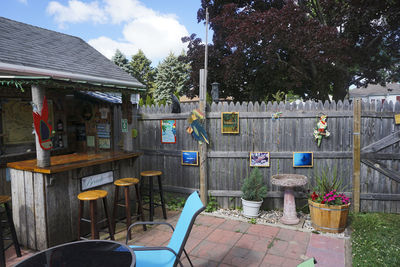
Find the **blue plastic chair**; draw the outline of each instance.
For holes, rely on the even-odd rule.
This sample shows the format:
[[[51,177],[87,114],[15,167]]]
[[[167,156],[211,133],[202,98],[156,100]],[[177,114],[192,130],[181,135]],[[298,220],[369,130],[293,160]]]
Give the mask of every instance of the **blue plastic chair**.
[[[191,266],[194,266],[184,248],[197,215],[201,213],[205,208],[198,194],[195,190],[187,199],[175,229],[171,224],[164,222],[154,222],[150,221],[144,222],[138,222],[131,225],[128,229],[127,233],[126,244],[128,243],[128,239],[131,228],[136,225],[151,224],[164,224],[170,226],[173,232],[172,236],[169,243],[166,247],[150,247],[130,246],[134,251],[136,258],[136,267],[175,266],[179,263],[180,266],[183,266],[180,259],[183,250]]]

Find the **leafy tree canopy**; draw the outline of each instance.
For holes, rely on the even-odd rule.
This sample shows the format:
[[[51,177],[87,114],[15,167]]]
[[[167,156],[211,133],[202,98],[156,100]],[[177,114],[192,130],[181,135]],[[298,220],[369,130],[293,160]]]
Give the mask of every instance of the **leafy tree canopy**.
[[[177,93],[182,96],[184,88],[188,82],[190,69],[190,65],[180,58],[184,58],[184,54],[177,58],[172,52],[158,65],[155,81],[154,99],[156,103],[164,102],[171,103],[171,94]]]
[[[202,0],[198,15],[199,22],[205,20],[205,8],[208,7],[210,16],[210,27],[214,30],[213,45],[209,45],[209,84],[217,80],[220,84],[220,96],[232,96],[237,100],[270,100],[278,91],[291,92],[303,98],[327,99],[330,93],[337,99],[343,99],[350,85],[362,86],[368,83],[382,83],[399,80],[400,52],[400,1],[391,0],[385,1],[351,0],[300,0],[296,1],[272,0]],[[181,40],[188,42],[189,51],[187,55],[193,70],[190,83],[194,88],[198,88],[198,72],[204,63],[204,44],[193,34]]]

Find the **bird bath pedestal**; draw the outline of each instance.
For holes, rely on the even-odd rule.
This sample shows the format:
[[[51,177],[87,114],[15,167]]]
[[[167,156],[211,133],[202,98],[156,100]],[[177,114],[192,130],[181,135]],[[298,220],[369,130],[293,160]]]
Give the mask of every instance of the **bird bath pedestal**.
[[[299,224],[299,218],[297,217],[295,201],[293,187],[304,186],[308,181],[307,177],[303,175],[293,174],[279,174],[272,176],[271,180],[273,185],[281,186],[284,187],[284,207],[283,216],[280,221],[284,224]]]

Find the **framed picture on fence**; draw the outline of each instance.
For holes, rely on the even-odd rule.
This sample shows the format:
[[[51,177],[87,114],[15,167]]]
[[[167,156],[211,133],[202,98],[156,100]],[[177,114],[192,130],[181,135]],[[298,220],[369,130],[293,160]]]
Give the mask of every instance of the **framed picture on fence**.
[[[198,151],[182,151],[181,161],[182,165],[189,165],[198,166]]]
[[[234,134],[239,133],[239,112],[222,112],[221,115],[221,132],[224,133],[229,133]]]
[[[269,167],[270,165],[270,159],[269,152],[250,152],[250,167]]]
[[[176,120],[162,120],[160,121],[161,131],[161,143],[166,144],[172,144],[176,143]]]
[[[313,152],[293,152],[293,167],[313,167]]]

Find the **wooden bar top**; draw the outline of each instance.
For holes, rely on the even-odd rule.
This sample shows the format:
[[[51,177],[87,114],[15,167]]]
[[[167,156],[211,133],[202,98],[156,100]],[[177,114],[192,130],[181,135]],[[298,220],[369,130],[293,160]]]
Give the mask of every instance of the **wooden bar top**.
[[[7,167],[22,170],[41,173],[49,174],[61,172],[66,171],[73,169],[91,166],[114,161],[138,157],[140,153],[125,152],[119,151],[121,152],[107,152],[91,154],[83,153],[76,153],[64,155],[54,156],[51,157],[51,166],[47,167],[37,167],[37,159],[14,162],[7,163]]]

